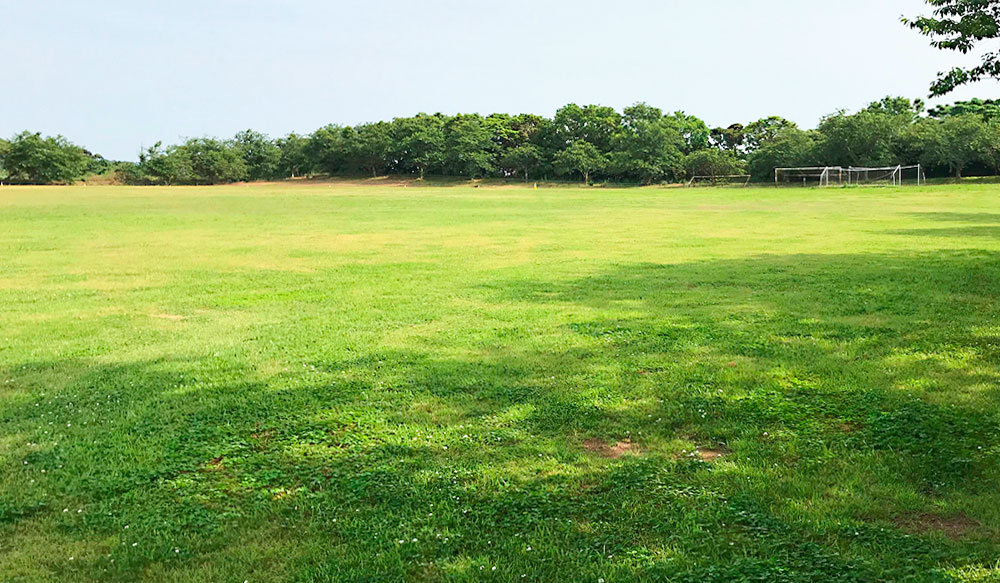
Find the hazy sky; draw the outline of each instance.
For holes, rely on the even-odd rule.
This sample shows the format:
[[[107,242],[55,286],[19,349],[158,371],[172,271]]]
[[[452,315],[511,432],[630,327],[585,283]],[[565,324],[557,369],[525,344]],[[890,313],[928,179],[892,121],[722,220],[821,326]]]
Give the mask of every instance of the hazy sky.
[[[667,110],[684,110],[718,126],[778,113],[812,128],[822,115],[841,108],[856,109],[887,94],[923,97],[935,73],[961,61],[963,57],[930,49],[926,39],[901,25],[898,17],[926,11],[922,0],[683,0],[492,0],[370,0],[350,2],[311,0],[181,0],[159,1],[0,0],[0,29],[5,87],[0,92],[0,137],[25,129],[61,134],[110,158],[135,159],[141,146],[204,135],[227,136],[249,127],[275,135],[313,130],[328,123],[351,124],[422,112],[525,112],[549,115],[569,101],[622,107],[641,100]],[[952,98],[999,97],[998,84],[990,81],[956,93]]]

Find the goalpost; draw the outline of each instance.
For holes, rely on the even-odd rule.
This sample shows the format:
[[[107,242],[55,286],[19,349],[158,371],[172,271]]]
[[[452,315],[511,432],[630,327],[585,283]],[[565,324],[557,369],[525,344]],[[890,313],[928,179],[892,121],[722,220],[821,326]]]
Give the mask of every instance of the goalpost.
[[[926,177],[922,167],[918,165],[900,165],[884,167],[848,167],[834,166],[779,168],[775,168],[775,184],[786,183],[801,184],[806,187],[812,184],[822,187],[834,185],[871,185],[882,184],[896,186],[913,183],[920,185],[926,183]]]

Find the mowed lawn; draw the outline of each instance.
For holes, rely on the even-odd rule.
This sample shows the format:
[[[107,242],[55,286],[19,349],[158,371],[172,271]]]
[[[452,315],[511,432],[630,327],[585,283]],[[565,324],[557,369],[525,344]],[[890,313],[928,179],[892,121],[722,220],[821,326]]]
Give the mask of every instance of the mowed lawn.
[[[120,582],[669,581],[997,581],[1000,569],[1000,185],[977,185],[868,189],[558,189],[384,186],[334,183],[189,188],[71,187],[0,187],[0,581]]]

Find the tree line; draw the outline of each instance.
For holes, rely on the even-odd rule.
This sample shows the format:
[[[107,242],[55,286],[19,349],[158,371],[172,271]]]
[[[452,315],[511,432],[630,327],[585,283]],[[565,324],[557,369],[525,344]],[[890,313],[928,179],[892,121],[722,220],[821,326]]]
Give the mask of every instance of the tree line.
[[[965,173],[1000,174],[1000,101],[972,100],[926,110],[922,101],[889,96],[855,113],[839,111],[822,119],[816,129],[804,129],[777,115],[749,123],[712,128],[699,118],[682,112],[667,113],[641,102],[619,112],[607,106],[569,104],[550,118],[534,115],[425,114],[351,126],[327,125],[308,135],[292,134],[275,139],[248,129],[230,139],[194,138],[175,145],[156,144],[140,152],[138,162],[111,162],[59,136],[47,137],[26,131],[0,143],[0,181],[40,184],[73,182],[95,174],[112,174],[123,183],[141,185],[201,185],[301,177],[402,175],[415,177],[438,176],[532,180],[572,180],[650,184],[678,182],[694,176],[751,175],[754,181],[771,181],[775,167],[804,166],[883,166],[921,163],[930,175],[962,177]]]

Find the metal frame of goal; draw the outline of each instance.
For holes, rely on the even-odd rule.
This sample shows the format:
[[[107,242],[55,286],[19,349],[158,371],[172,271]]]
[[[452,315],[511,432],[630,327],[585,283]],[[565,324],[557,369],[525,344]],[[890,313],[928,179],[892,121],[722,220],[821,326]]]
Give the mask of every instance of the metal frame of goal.
[[[814,183],[821,187],[836,185],[885,184],[899,187],[911,182],[919,186],[927,182],[923,168],[919,165],[901,165],[882,167],[847,167],[835,166],[815,167],[775,168],[775,184],[800,182],[805,186]]]
[[[704,185],[715,186],[737,186],[744,187],[749,186],[751,175],[744,175],[718,175],[694,176],[688,181],[687,186],[692,187]]]

